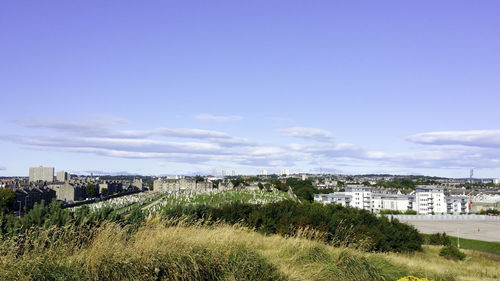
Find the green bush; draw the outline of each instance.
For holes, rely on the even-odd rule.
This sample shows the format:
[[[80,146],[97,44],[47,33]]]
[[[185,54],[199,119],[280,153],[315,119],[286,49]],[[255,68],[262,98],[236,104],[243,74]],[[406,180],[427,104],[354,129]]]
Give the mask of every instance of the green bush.
[[[480,210],[479,214],[483,215],[487,215],[491,214],[498,215],[500,214],[500,211],[499,210],[490,208],[491,209],[484,210]]]
[[[446,246],[451,245],[451,241],[449,237],[443,231],[442,235],[441,233],[436,233],[428,235],[427,234],[427,239],[425,240],[426,244],[433,245],[441,245]]]
[[[444,257],[445,258],[453,260],[464,260],[466,256],[466,254],[460,251],[457,247],[450,245],[443,247],[440,252],[439,255]]]
[[[402,212],[397,210],[393,210],[387,209],[386,210],[382,210],[381,209],[380,214],[390,214],[395,215],[402,214]]]
[[[365,249],[369,251],[388,252],[411,252],[420,250],[423,241],[417,230],[413,227],[395,220],[390,220],[386,217],[377,217],[368,211],[355,208],[345,207],[335,204],[324,205],[319,203],[300,203],[292,201],[283,201],[264,205],[246,204],[236,202],[216,207],[212,207],[204,205],[184,206],[177,206],[165,209],[162,214],[167,218],[180,217],[186,217],[190,221],[202,220],[221,221],[232,224],[238,223],[266,234],[280,234],[284,236],[295,236],[298,230],[307,228],[316,230],[324,234],[324,239],[335,246],[348,246]]]

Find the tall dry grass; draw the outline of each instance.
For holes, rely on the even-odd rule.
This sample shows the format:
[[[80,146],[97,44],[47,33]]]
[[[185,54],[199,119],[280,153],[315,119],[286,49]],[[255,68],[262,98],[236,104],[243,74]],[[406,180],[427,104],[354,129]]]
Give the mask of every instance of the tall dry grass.
[[[469,260],[458,265],[438,257],[437,250],[431,247],[416,255],[390,254],[370,254],[347,248],[336,248],[322,243],[325,234],[313,229],[296,229],[293,236],[263,235],[238,225],[230,226],[219,223],[194,223],[181,220],[161,220],[153,216],[142,226],[137,229],[108,223],[96,228],[71,226],[41,230],[32,229],[21,236],[9,239],[0,245],[0,280],[361,280],[394,280],[410,274],[437,280],[491,280],[477,275],[476,267],[483,264],[489,269],[488,276],[492,276],[494,267],[500,265],[497,261],[490,261],[471,254]],[[462,276],[449,274],[453,270],[458,270]]]

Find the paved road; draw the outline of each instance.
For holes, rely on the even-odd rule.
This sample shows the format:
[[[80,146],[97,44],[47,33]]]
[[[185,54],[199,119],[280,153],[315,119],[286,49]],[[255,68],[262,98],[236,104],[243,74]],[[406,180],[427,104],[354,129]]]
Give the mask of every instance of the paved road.
[[[474,221],[404,221],[407,223],[415,226],[420,232],[429,234],[439,232],[445,232],[449,235],[455,236],[460,235],[460,237],[478,240],[491,241],[495,241],[500,242],[500,222]]]

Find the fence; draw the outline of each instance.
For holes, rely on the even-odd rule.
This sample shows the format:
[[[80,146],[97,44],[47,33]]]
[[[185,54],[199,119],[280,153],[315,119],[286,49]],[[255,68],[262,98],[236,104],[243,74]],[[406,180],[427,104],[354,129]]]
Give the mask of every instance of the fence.
[[[393,218],[402,221],[483,221],[500,222],[500,216],[476,215],[384,215],[389,218]]]

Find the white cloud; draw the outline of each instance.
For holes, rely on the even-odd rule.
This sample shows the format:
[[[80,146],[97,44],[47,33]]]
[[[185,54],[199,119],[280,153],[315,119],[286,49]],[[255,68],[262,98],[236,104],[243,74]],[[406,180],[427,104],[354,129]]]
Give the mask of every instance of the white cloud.
[[[435,132],[411,135],[408,140],[416,143],[425,144],[409,151],[396,153],[379,150],[372,150],[350,143],[333,142],[333,135],[328,131],[316,128],[293,127],[280,130],[281,135],[315,141],[311,142],[283,144],[262,144],[255,141],[233,136],[225,132],[187,128],[158,128],[139,130],[128,130],[104,123],[96,123],[80,121],[36,120],[25,120],[15,122],[27,128],[36,128],[38,135],[21,136],[3,135],[2,140],[18,144],[25,148],[37,150],[95,154],[108,157],[142,159],[154,159],[168,163],[179,163],[191,165],[200,165],[204,167],[225,166],[233,168],[241,167],[275,169],[279,167],[296,167],[308,169],[304,165],[311,167],[328,167],[333,169],[336,165],[363,167],[382,170],[397,169],[403,170],[423,168],[442,169],[460,169],[474,167],[497,168],[500,161],[500,132],[496,130],[483,131]]]
[[[224,122],[238,121],[243,119],[243,117],[242,116],[230,115],[225,115],[227,116],[221,115],[201,114],[197,114],[199,115],[195,115],[195,118],[199,120],[209,121]]]
[[[430,145],[459,145],[481,147],[500,148],[500,130],[472,130],[468,131],[443,131],[422,133],[409,136],[405,139],[409,141],[416,143]]]
[[[297,127],[290,127],[292,128],[288,128],[280,129],[279,131],[282,135],[292,137],[302,138],[307,139],[321,141],[329,141],[333,140],[333,134],[330,132],[326,130],[317,128]]]
[[[253,145],[250,141],[244,138],[233,137],[226,133],[217,131],[197,129],[175,128],[159,128],[147,130],[118,130],[111,127],[110,124],[104,122],[78,121],[43,120],[18,120],[14,122],[27,128],[46,129],[53,130],[73,135],[85,137],[123,138],[146,138],[155,136],[159,136],[177,138],[187,138],[203,140],[213,142],[225,146]]]

